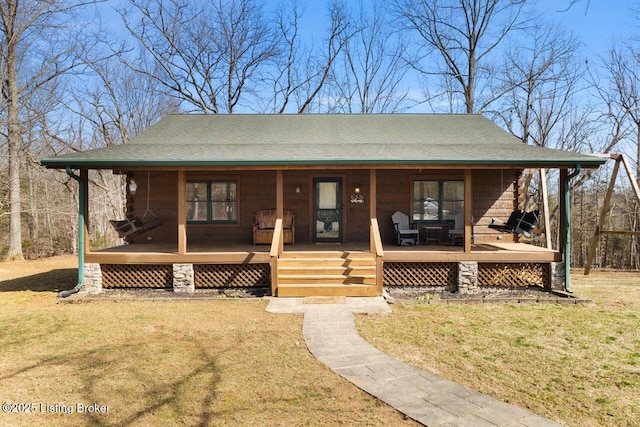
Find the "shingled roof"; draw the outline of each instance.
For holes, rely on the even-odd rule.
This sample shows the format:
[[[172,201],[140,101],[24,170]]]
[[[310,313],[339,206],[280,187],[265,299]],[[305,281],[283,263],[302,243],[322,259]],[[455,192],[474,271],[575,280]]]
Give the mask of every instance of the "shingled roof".
[[[601,157],[526,145],[481,115],[401,114],[355,115],[331,115],[308,114],[304,115],[169,115],[126,144],[68,154],[41,160],[42,164],[51,168],[66,168],[189,167],[220,167],[257,166],[266,167],[319,165],[444,165],[459,166],[500,165],[550,167],[597,167],[606,161]]]

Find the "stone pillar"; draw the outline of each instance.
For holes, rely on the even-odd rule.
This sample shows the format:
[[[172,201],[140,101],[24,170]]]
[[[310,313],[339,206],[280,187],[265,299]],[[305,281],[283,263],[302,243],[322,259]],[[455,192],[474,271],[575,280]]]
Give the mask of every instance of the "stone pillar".
[[[84,278],[83,276],[84,284],[82,291],[85,292],[95,294],[101,293],[103,289],[102,274],[100,264],[96,263],[85,263],[84,266]]]
[[[173,264],[173,292],[192,293],[195,291],[194,278],[194,273],[193,264]]]
[[[472,295],[477,293],[478,287],[477,289],[478,266],[478,262],[458,262],[458,292],[465,295]]]
[[[552,262],[550,265],[550,282],[544,286],[547,291],[565,291],[565,262]]]

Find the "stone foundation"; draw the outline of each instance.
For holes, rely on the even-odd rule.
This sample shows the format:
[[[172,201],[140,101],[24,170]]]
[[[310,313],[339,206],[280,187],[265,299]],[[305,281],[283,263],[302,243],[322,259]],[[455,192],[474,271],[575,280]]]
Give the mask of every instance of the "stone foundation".
[[[472,295],[477,293],[478,289],[477,281],[478,275],[478,262],[458,262],[458,293],[466,295]]]
[[[550,281],[549,286],[544,288],[550,291],[565,291],[565,262],[552,262],[550,265]]]
[[[194,271],[193,264],[173,264],[173,291],[180,293],[192,293],[195,291],[194,278]]]
[[[102,274],[100,264],[94,263],[85,263],[84,266],[84,278],[83,276],[84,285],[81,291],[93,294],[101,293],[103,289]]]

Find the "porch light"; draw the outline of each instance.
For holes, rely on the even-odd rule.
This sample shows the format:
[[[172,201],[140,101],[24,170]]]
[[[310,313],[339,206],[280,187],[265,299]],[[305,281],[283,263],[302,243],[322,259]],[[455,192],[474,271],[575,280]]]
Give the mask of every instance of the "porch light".
[[[137,190],[137,184],[134,179],[131,179],[129,183],[129,191],[131,195],[135,195]]]
[[[360,187],[355,185],[354,192],[351,196],[350,199],[351,204],[355,206],[363,206],[365,202],[364,195],[363,197],[360,193]]]
[[[301,191],[301,187],[299,183],[296,183],[295,190],[295,192],[299,194]]]

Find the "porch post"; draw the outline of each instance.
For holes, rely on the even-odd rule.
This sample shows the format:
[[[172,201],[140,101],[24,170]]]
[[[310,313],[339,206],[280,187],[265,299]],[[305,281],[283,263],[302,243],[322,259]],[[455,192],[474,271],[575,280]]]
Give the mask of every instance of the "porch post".
[[[186,193],[186,170],[178,170],[178,187],[177,191],[178,205],[178,216],[177,220],[178,224],[177,230],[178,248],[178,253],[182,255],[187,253],[187,248],[186,219],[187,214]]]
[[[472,237],[472,173],[471,169],[465,169],[464,174],[464,247],[464,252],[466,253],[471,252]]]
[[[282,220],[284,217],[284,204],[283,197],[284,199],[283,188],[283,170],[280,169],[276,171],[276,218]],[[282,235],[279,240],[280,241],[278,251],[279,249],[279,253],[282,253],[284,246],[284,240]]]
[[[564,184],[567,178],[568,174],[568,169],[560,169],[559,172],[558,190],[558,194],[562,196],[559,197],[558,222],[558,229],[556,238],[557,240],[557,246],[558,250],[562,253],[564,258],[564,253],[565,223],[565,219],[566,211],[564,193]]]
[[[376,219],[378,217],[377,210],[377,199],[378,183],[375,178],[377,178],[375,169],[369,169],[369,222],[370,224],[372,219]],[[369,248],[371,251],[371,253],[375,253],[376,248],[375,243],[370,229],[369,231]]]
[[[379,233],[379,227],[377,219],[377,169],[370,169],[369,187],[370,197],[369,195],[370,203],[370,252],[375,255],[376,263],[376,287],[379,294],[383,294],[383,251]]]
[[[89,216],[89,210],[88,175],[88,169],[80,169],[80,176],[81,180],[79,183],[82,187],[82,192],[84,196],[81,201],[81,207],[83,214],[83,229],[78,231],[84,234],[84,254],[89,254],[91,251],[90,247],[89,224],[90,219]]]

